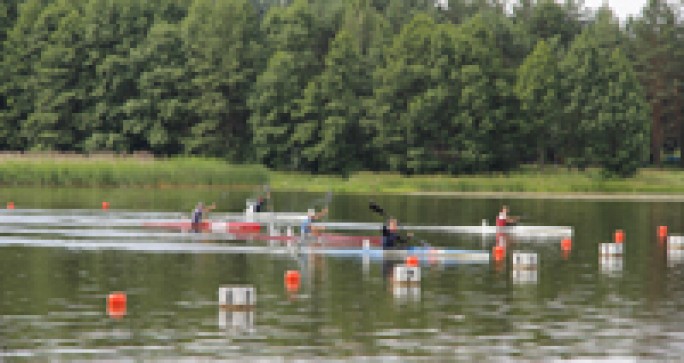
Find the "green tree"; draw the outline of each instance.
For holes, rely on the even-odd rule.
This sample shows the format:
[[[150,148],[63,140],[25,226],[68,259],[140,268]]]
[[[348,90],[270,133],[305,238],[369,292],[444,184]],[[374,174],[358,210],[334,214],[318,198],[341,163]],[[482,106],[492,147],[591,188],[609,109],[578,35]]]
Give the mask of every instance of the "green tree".
[[[84,135],[82,149],[86,152],[103,151],[128,152],[141,150],[143,144],[129,137],[131,133],[124,130],[124,124],[128,117],[125,105],[128,101],[139,97],[138,83],[142,69],[130,53],[146,40],[146,35],[154,22],[155,12],[152,2],[143,2],[135,0],[88,0],[84,8],[83,23],[85,28],[84,39],[87,55],[83,65],[84,72],[80,78],[87,95],[85,105],[86,115],[78,127]]]
[[[448,57],[450,52],[433,46],[433,34],[444,28],[437,26],[432,18],[424,14],[420,14],[403,27],[401,33],[396,36],[391,47],[385,53],[385,64],[378,69],[375,75],[374,99],[370,106],[370,120],[365,123],[372,138],[371,154],[375,156],[374,167],[394,171],[409,172],[422,171],[421,164],[429,163],[425,158],[430,158],[429,153],[422,148],[423,136],[418,132],[420,127],[432,130],[432,125],[440,123],[427,115],[420,115],[416,112],[410,113],[410,107],[417,108],[424,104],[421,100],[426,92],[435,87],[444,69],[434,69],[436,53],[444,53]],[[422,163],[417,160],[409,167],[409,152],[414,159],[423,159]],[[442,46],[452,46],[452,41],[441,42]],[[416,120],[416,115],[421,118]]]
[[[471,161],[461,171],[508,170],[517,166],[521,159],[522,129],[519,104],[514,92],[517,69],[523,61],[529,47],[528,40],[515,25],[500,12],[490,12],[477,15],[458,28],[459,40],[457,57],[464,65],[459,76],[459,102],[462,106],[459,110],[458,123],[468,131],[461,143],[470,150],[466,153]]]
[[[544,166],[547,154],[556,155],[561,139],[559,123],[562,115],[562,93],[558,65],[560,58],[558,51],[557,42],[553,39],[549,42],[542,39],[537,44],[535,48],[518,70],[518,76],[515,91],[521,103],[521,113],[526,120],[523,124],[522,129],[525,145],[531,146],[532,150],[536,151],[537,161],[540,165]]]
[[[160,155],[172,155],[181,153],[183,149],[182,138],[187,135],[189,110],[187,105],[189,96],[189,84],[179,26],[160,21],[150,29],[147,39],[131,52],[132,61],[140,71],[137,96],[127,100],[124,106],[127,118],[123,124],[123,131],[128,139],[133,150],[148,150]]]
[[[247,0],[195,0],[188,16],[182,23],[184,46],[188,61],[187,65],[191,78],[191,97],[189,105],[191,112],[191,122],[190,136],[185,139],[184,146],[185,153],[226,157],[234,161],[243,161],[251,148],[251,133],[248,126],[249,110],[246,104],[257,74],[263,69],[259,25],[257,15],[253,5]]]
[[[648,141],[650,133],[650,110],[643,91],[631,64],[619,47],[612,51],[605,70],[608,81],[606,92],[601,98],[602,107],[599,111],[597,120],[598,128],[591,132],[605,132],[604,137],[597,146],[598,161],[608,173],[624,177],[632,176],[638,168],[648,161]]]
[[[462,24],[466,22],[476,15],[488,13],[488,14],[505,15],[505,11],[506,7],[504,2],[495,0],[441,0],[440,3],[445,4],[440,11],[441,15],[453,24]]]
[[[270,58],[265,72],[258,76],[254,91],[250,99],[250,109],[252,113],[249,121],[253,131],[253,141],[255,156],[258,161],[270,167],[285,169],[286,168],[299,169],[299,154],[292,142],[291,137],[295,124],[293,118],[297,106],[296,101],[302,97],[302,89],[307,85],[298,75],[306,73],[310,64],[306,59],[298,58],[296,54],[291,52],[279,51]]]
[[[0,109],[0,148],[7,150],[22,150],[26,148],[26,141],[21,134],[21,123],[33,112],[34,102],[34,65],[41,58],[42,48],[48,43],[47,34],[36,31],[41,28],[38,22],[46,5],[44,0],[28,0],[19,5],[18,17],[14,26],[7,34],[2,57],[0,77],[0,94],[4,99],[5,107]]]
[[[285,9],[271,8],[264,20],[263,27],[268,47],[271,54],[265,69],[257,78],[253,92],[248,102],[251,113],[249,123],[253,133],[253,143],[256,160],[270,167],[282,169],[300,169],[300,151],[292,138],[293,132],[296,126],[299,103],[310,80],[320,72],[322,62],[318,55],[324,53],[328,45],[321,46],[321,26],[305,0],[298,0]]]
[[[276,7],[272,7],[263,19],[262,26],[265,35],[266,44],[271,54],[278,51],[298,52],[309,53],[320,60],[326,52],[329,40],[327,32],[323,30],[324,26],[317,17],[308,3],[308,0],[295,0],[292,4],[284,8]]]
[[[632,175],[645,158],[644,151],[649,130],[648,122],[649,110],[642,91],[630,62],[621,52],[617,25],[608,13],[600,14],[597,22],[583,31],[573,43],[561,65],[564,82],[564,94],[568,96],[565,101],[564,134],[566,155],[574,157],[578,166],[596,165],[604,168],[607,173],[625,176]]]
[[[296,148],[301,151],[301,168],[317,172],[347,173],[360,168],[364,150],[363,137],[359,125],[362,109],[362,100],[371,94],[371,85],[366,81],[371,74],[364,65],[358,46],[351,35],[343,31],[337,35],[325,60],[325,67],[322,73],[309,83],[303,97],[296,117],[299,121],[293,132],[293,141]]]
[[[367,67],[374,67],[381,62],[384,49],[391,44],[391,40],[393,36],[390,32],[390,28],[380,12],[375,9],[372,0],[349,0],[344,12],[342,23],[338,32],[345,32],[351,35],[362,57],[368,62]]]
[[[637,19],[631,19],[627,28],[632,40],[630,44],[631,54],[635,64],[635,68],[647,95],[648,100],[652,110],[652,130],[650,152],[654,164],[661,165],[661,152],[665,149],[671,152],[678,146],[682,148],[684,141],[684,27],[678,19],[673,7],[663,0],[650,0],[643,10],[643,16]],[[684,167],[684,157],[681,163]]]
[[[7,33],[11,30],[15,23],[18,17],[19,13],[19,7],[22,0],[4,0],[0,5],[0,50],[2,50],[3,43],[6,39]]]
[[[389,0],[385,7],[384,12],[385,17],[391,28],[394,34],[398,34],[407,23],[411,22],[414,17],[419,14],[427,14],[434,19],[436,19],[438,9],[435,5],[434,0],[415,0],[411,1],[401,0]]]
[[[46,7],[37,20],[34,30],[39,37],[44,37],[45,41],[40,52],[40,56],[34,63],[33,75],[30,80],[34,91],[32,112],[28,114],[21,127],[21,133],[30,148],[40,150],[73,150],[73,146],[79,141],[74,122],[82,115],[84,93],[79,82],[84,55],[84,50],[81,45],[82,26],[80,20],[81,14],[72,1],[64,0],[57,0]]]
[[[446,171],[453,173],[508,169],[517,163],[517,139],[519,122],[516,117],[517,105],[512,89],[513,71],[504,64],[504,55],[508,46],[500,43],[503,39],[510,39],[509,26],[493,23],[492,15],[478,15],[461,26],[437,25],[428,15],[419,15],[404,27],[387,52],[385,63],[375,74],[374,99],[369,108],[374,116],[364,123],[370,129],[374,154],[380,156],[375,163],[375,168],[412,173],[420,173]]]
[[[195,0],[157,0],[151,4],[155,10],[155,21],[165,21],[171,23],[178,23],[184,19],[188,14],[189,9]]]
[[[516,21],[523,26],[532,37],[533,43],[542,40],[550,40],[557,37],[561,47],[566,48],[575,37],[581,32],[583,8],[574,1],[567,1],[563,4],[553,0],[540,0],[536,1],[528,0],[523,0],[515,8],[514,12]]]

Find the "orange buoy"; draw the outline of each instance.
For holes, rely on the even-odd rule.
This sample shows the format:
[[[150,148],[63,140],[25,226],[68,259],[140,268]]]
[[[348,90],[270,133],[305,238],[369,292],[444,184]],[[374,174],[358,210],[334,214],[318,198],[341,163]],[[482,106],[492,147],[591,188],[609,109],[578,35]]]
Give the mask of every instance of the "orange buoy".
[[[412,255],[408,255],[410,256],[407,256],[405,262],[406,266],[411,267],[418,267],[419,265],[419,260],[416,256]]]
[[[299,285],[301,280],[300,272],[296,270],[287,270],[285,274],[285,284],[288,285]]]
[[[570,251],[572,248],[572,241],[570,238],[566,238],[561,241],[561,250],[564,251]]]
[[[616,230],[614,236],[614,242],[619,244],[624,242],[625,234],[623,230]]]
[[[109,209],[110,204],[108,203],[110,202],[104,201],[100,204],[102,205],[102,209],[105,210]]]
[[[658,229],[657,235],[659,238],[663,238],[667,237],[668,233],[667,228],[668,230],[667,226],[659,226]]]
[[[108,295],[107,300],[107,312],[110,317],[115,318],[121,318],[126,315],[127,306],[127,298],[125,293],[121,292],[113,292]]]
[[[286,289],[288,292],[293,293],[298,291],[300,286],[301,279],[300,272],[296,270],[290,270],[286,271],[284,280]]]
[[[493,259],[496,261],[501,261],[505,259],[505,248],[502,246],[494,246],[492,251]]]
[[[9,201],[7,204],[7,209],[15,209],[15,206],[13,201]]]

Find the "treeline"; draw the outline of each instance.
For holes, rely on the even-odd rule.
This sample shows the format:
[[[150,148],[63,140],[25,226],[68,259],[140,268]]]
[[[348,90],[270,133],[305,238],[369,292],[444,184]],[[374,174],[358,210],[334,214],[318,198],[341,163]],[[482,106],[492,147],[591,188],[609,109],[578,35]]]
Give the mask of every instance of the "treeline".
[[[0,6],[0,150],[36,150],[129,153],[146,150],[158,155],[193,155],[219,157],[235,162],[258,162],[275,169],[344,174],[359,170],[396,171],[404,173],[463,173],[510,170],[524,163],[551,163],[577,167],[599,166],[611,174],[630,175],[650,159],[658,165],[661,153],[679,146],[684,132],[682,110],[684,106],[684,27],[674,8],[659,0],[650,0],[642,16],[622,26],[608,8],[590,14],[579,1],[525,0],[509,9],[502,1],[484,0],[386,0],[5,0]]]

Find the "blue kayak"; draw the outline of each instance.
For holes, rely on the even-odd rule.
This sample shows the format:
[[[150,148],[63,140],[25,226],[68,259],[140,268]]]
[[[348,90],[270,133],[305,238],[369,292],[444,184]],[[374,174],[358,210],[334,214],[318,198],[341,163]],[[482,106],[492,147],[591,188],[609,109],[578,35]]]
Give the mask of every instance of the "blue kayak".
[[[309,247],[303,246],[299,248],[298,252],[302,254],[311,254],[342,257],[360,257],[373,259],[396,260],[403,260],[409,256],[415,256],[422,263],[487,263],[491,260],[489,251],[483,250],[474,250],[446,249],[430,247],[410,247],[406,249],[390,249],[386,250],[375,248],[341,248]]]

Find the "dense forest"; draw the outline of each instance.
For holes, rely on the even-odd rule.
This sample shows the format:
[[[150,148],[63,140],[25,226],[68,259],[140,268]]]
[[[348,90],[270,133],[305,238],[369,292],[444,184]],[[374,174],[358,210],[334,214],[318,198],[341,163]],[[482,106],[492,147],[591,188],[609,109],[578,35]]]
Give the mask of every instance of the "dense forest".
[[[224,158],[235,163],[260,163],[275,169],[344,174],[360,170],[456,174],[511,170],[523,164],[552,164],[578,168],[601,167],[609,174],[628,176],[647,163],[658,165],[680,148],[684,135],[684,24],[679,9],[663,0],[650,0],[639,17],[619,21],[608,8],[589,12],[581,1],[523,0],[510,4],[500,0],[235,0],[4,0],[0,7],[0,150],[128,153],[144,151],[160,155],[194,155]]]

